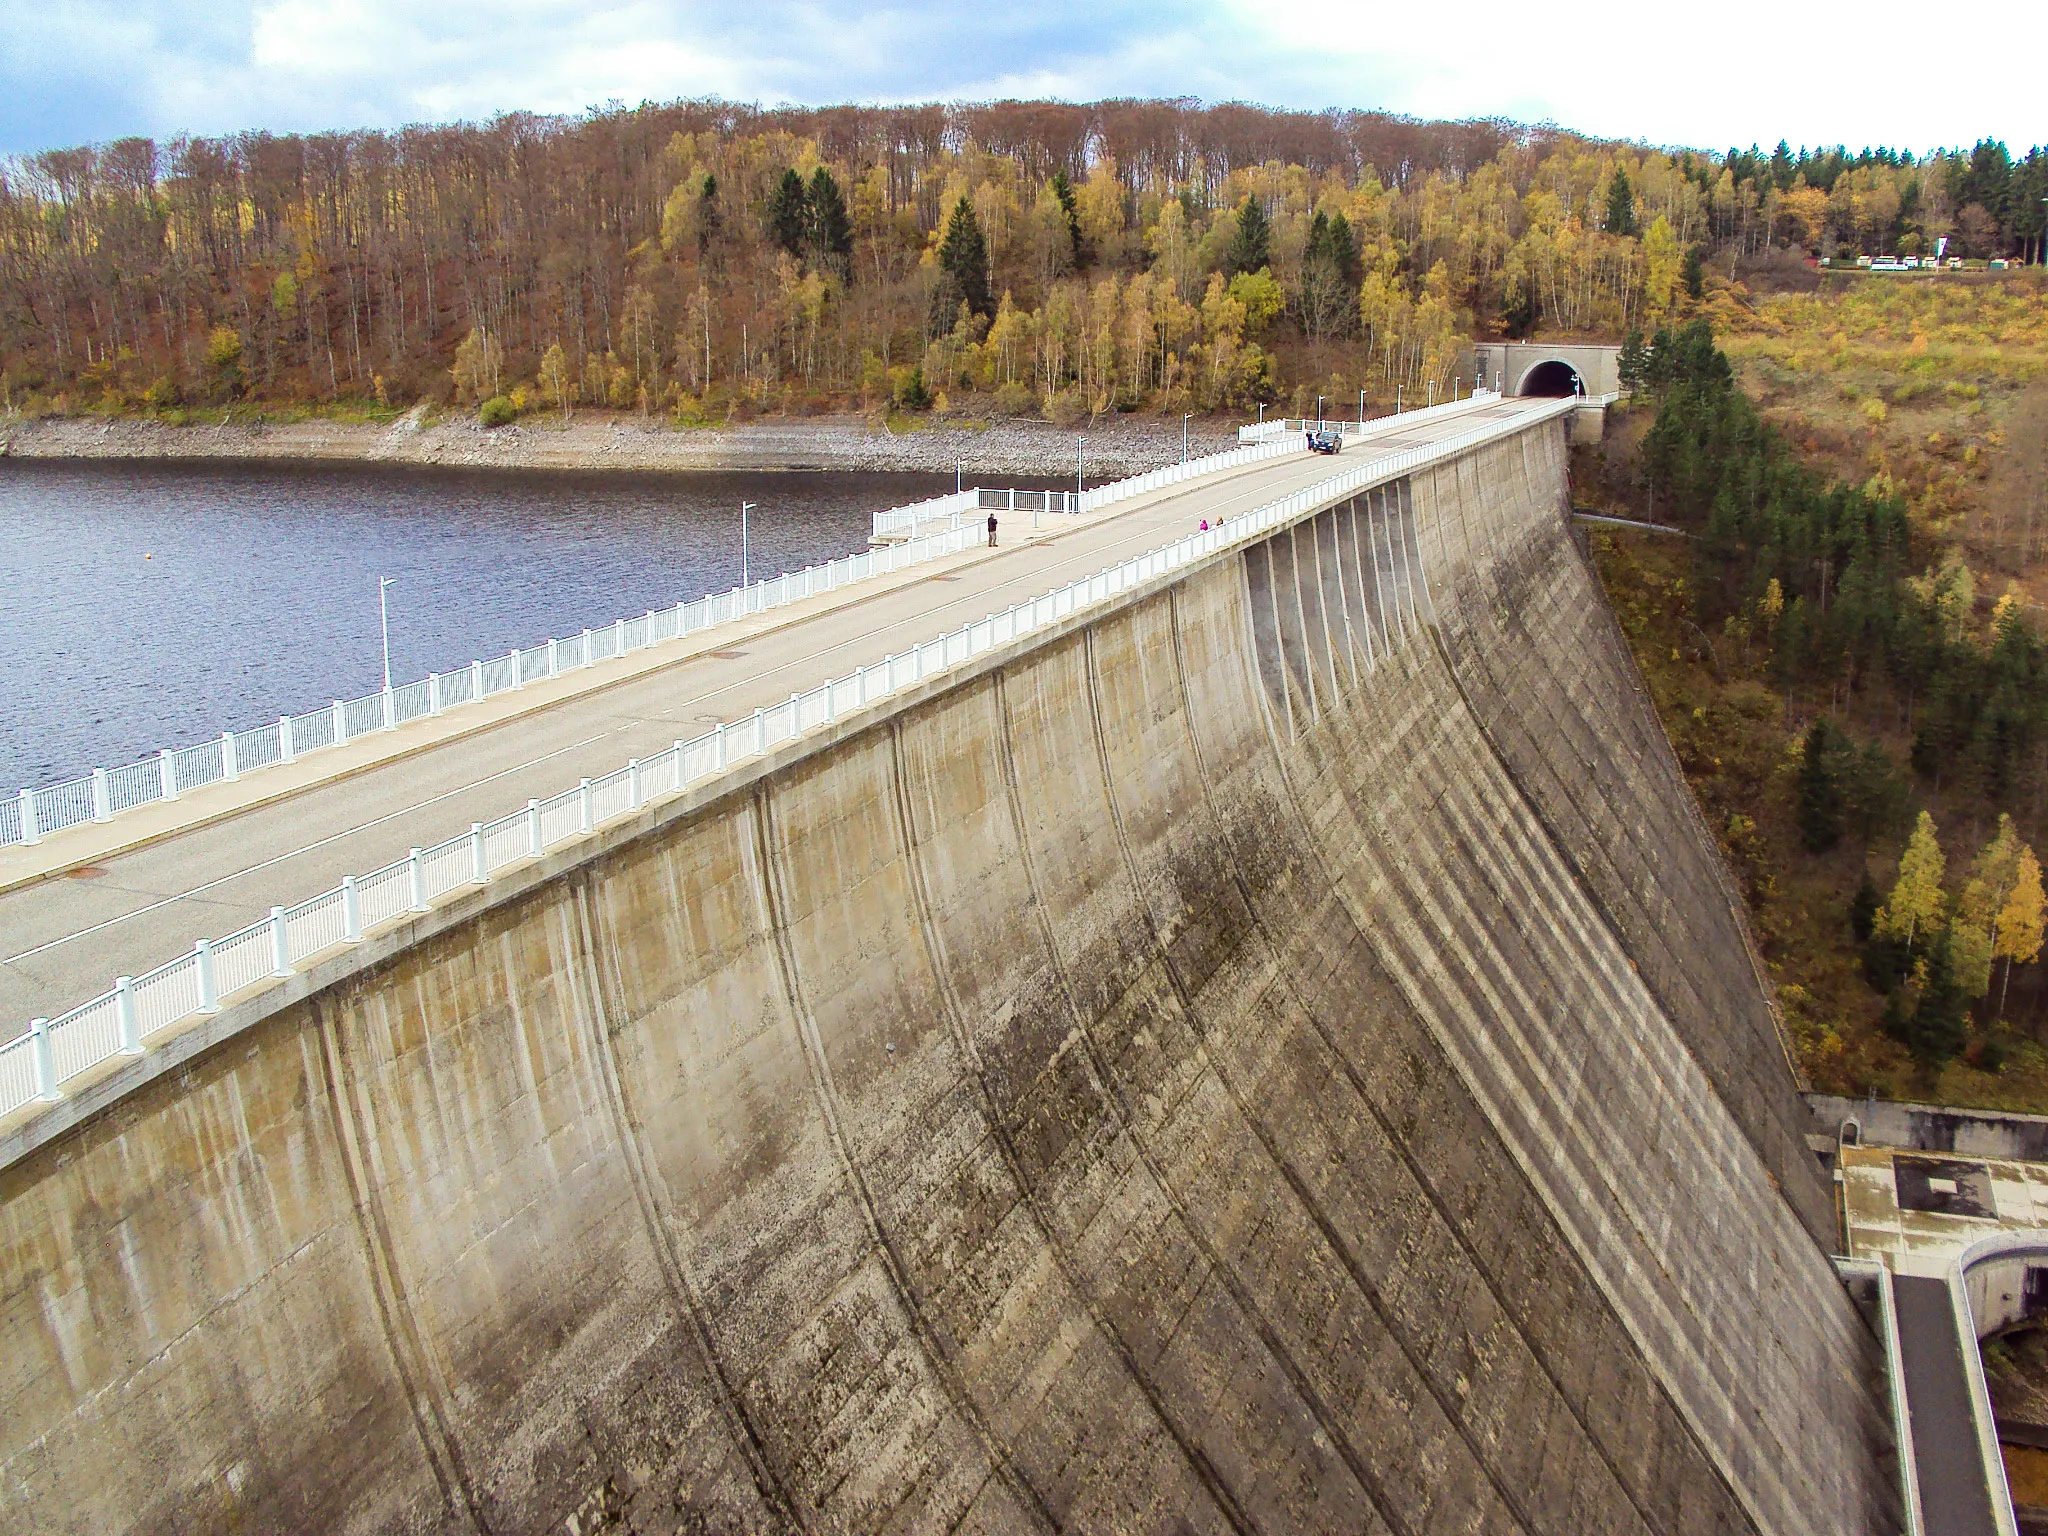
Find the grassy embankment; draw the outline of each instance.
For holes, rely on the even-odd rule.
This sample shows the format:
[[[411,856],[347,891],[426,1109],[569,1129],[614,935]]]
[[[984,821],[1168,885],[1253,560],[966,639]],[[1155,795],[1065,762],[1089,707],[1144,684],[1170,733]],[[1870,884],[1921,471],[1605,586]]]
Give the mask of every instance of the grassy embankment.
[[[2048,1112],[2048,992],[2038,964],[2017,966],[1999,1018],[1999,987],[1973,1005],[1968,1046],[1946,1061],[1914,1056],[1883,1024],[1886,995],[1870,985],[1850,906],[1866,870],[1880,893],[1889,892],[1914,814],[1925,808],[1939,825],[1953,895],[2004,811],[2036,850],[2048,851],[2048,771],[1993,787],[1925,748],[1914,768],[1915,731],[1932,713],[1930,700],[1868,676],[1823,684],[1776,663],[1755,624],[1732,632],[1700,597],[1715,569],[1702,541],[1600,530],[1593,535],[1596,561],[1684,768],[1743,885],[1803,1065],[1819,1090]],[[2001,281],[1852,278],[1823,284],[1819,291],[1758,298],[1717,286],[1705,303],[1743,389],[1810,467],[1827,476],[1902,498],[1911,524],[1908,573],[1971,572],[1961,625],[1990,644],[1993,604],[2015,586],[2037,630],[2048,591],[2048,449],[2048,287],[2027,273]],[[1818,856],[1802,840],[1796,783],[1806,729],[1822,714],[1861,752],[1874,743],[1885,755],[1875,799],[1892,801]],[[1617,420],[1603,449],[1580,457],[1577,500],[1638,518],[1653,505],[1638,452],[1652,416],[1639,408]]]

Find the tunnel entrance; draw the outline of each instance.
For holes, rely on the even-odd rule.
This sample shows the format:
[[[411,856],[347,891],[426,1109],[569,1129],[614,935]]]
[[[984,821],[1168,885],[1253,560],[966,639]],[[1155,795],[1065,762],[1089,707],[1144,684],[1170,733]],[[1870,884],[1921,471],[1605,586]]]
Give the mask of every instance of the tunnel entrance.
[[[1518,395],[1525,397],[1566,397],[1585,392],[1581,376],[1571,365],[1559,360],[1548,360],[1535,365],[1522,375],[1518,388]]]

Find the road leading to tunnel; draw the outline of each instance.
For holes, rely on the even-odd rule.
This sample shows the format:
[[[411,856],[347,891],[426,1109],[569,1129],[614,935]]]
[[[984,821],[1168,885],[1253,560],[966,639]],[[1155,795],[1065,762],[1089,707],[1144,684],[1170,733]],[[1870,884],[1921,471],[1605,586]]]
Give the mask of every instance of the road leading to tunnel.
[[[1341,473],[1363,458],[1429,444],[1531,408],[1506,401],[1356,443],[1342,457],[1286,457],[1154,494],[1102,522],[1033,538],[1022,518],[1006,522],[1001,535],[1016,546],[978,564],[941,563],[924,579],[788,624],[770,615],[736,624],[720,649],[464,736],[376,768],[189,830],[48,881],[0,894],[0,1020],[59,1015],[105,990],[117,975],[139,975],[189,950],[196,940],[230,932],[360,873],[545,797],[800,691],[1182,536],[1200,523],[1234,515]]]

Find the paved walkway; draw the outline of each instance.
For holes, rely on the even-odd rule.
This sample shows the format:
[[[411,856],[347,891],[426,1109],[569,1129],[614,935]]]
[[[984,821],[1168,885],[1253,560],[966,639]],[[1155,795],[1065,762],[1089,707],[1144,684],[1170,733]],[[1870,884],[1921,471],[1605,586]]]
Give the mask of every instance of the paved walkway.
[[[238,793],[269,798],[244,808],[193,804],[172,814],[205,819],[0,896],[0,1033],[34,1015],[55,1016],[104,991],[118,974],[142,974],[188,950],[198,938],[222,935],[388,861],[615,768],[864,665],[1192,532],[1202,520],[1233,515],[1340,473],[1363,458],[1427,443],[1549,403],[1508,400],[1413,429],[1389,430],[1338,457],[1288,456],[1148,495],[1080,526],[1031,534],[1024,517],[1003,528],[1004,550],[980,551],[919,567],[855,600],[845,592],[712,630],[706,649],[628,676],[563,696],[519,696],[512,718],[448,716],[411,741],[383,738],[399,756],[345,764],[346,748],[306,760],[308,778],[275,795],[255,776]],[[601,668],[563,682],[602,681]]]
[[[1998,1525],[1979,1447],[1966,1372],[1948,1283],[1941,1279],[1898,1274],[1894,1282],[1901,1352],[1923,1516],[1929,1536],[1998,1536]]]

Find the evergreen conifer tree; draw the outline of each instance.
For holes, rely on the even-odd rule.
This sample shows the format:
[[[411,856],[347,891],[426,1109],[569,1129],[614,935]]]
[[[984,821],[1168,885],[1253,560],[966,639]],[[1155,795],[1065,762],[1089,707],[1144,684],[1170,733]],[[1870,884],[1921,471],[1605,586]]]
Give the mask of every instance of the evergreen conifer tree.
[[[1533,284],[1519,275],[1508,278],[1500,316],[1500,324],[1504,334],[1511,340],[1525,339],[1534,331],[1540,319],[1540,312]]]
[[[707,256],[722,227],[722,215],[718,197],[718,182],[715,175],[707,171],[702,180],[696,225],[696,237],[700,259]]]
[[[1247,272],[1254,272],[1270,267],[1270,221],[1256,196],[1248,196],[1239,210],[1234,231],[1227,251],[1225,265],[1230,275]]]
[[[813,267],[834,272],[844,280],[849,278],[853,245],[852,227],[842,192],[827,168],[821,165],[814,172],[806,194],[807,247]]]
[[[1078,269],[1088,262],[1078,215],[1078,203],[1075,189],[1065,169],[1055,171],[1050,184],[1063,213],[1070,246],[1073,266]]]
[[[801,259],[805,253],[809,224],[809,209],[803,180],[793,168],[786,169],[771,196],[767,211],[769,232],[776,245],[790,256]]]
[[[1816,719],[1806,734],[1796,786],[1796,817],[1802,839],[1809,853],[1820,854],[1832,849],[1841,837],[1842,795],[1839,779],[1839,742],[1824,716]]]
[[[1859,942],[1870,940],[1873,930],[1875,917],[1880,904],[1880,896],[1873,878],[1866,866],[1850,904],[1849,919],[1853,934]]]
[[[1681,270],[1682,280],[1689,299],[1699,301],[1704,295],[1704,268],[1700,249],[1697,245],[1688,247],[1684,257]]]
[[[1298,309],[1304,328],[1313,339],[1344,332],[1357,317],[1356,284],[1350,280],[1347,270],[1358,262],[1348,223],[1340,214],[1333,219],[1319,210],[1313,217],[1303,256]]]
[[[1624,389],[1633,392],[1647,386],[1650,366],[1650,358],[1641,329],[1633,327],[1626,333],[1617,361],[1619,381]]]
[[[1955,969],[1949,936],[1944,933],[1930,949],[1921,995],[1907,1026],[1905,1042],[1914,1055],[1930,1065],[1948,1060],[1958,1053],[1967,1039],[1967,996]]]
[[[963,195],[954,209],[937,256],[942,279],[934,291],[931,330],[936,336],[951,330],[963,303],[974,316],[991,318],[995,306],[990,295],[987,246],[970,201]]]
[[[1608,185],[1604,226],[1607,232],[1619,236],[1634,236],[1639,232],[1632,187],[1624,169],[1618,163],[1613,171]]]
[[[1326,236],[1326,249],[1329,257],[1341,275],[1347,289],[1354,291],[1359,287],[1363,276],[1361,260],[1356,238],[1349,222],[1341,212],[1330,214]]]

